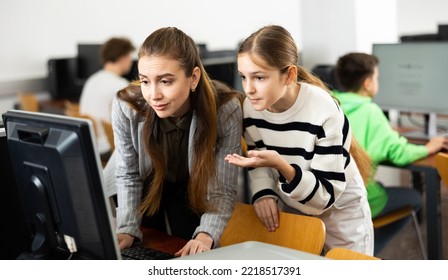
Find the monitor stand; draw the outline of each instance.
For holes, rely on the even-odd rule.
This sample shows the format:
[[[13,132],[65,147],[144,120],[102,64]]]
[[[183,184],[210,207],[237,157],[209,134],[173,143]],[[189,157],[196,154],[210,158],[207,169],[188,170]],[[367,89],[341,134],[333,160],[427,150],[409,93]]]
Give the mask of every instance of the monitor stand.
[[[424,116],[424,131],[420,130],[411,131],[401,134],[404,136],[408,138],[426,140],[428,140],[433,137],[437,135],[437,114],[435,113],[425,113]]]
[[[27,260],[46,259],[67,259],[69,254],[62,236],[58,233],[54,227],[54,220],[59,221],[59,216],[55,212],[50,210],[51,203],[56,201],[49,199],[49,194],[51,197],[51,192],[50,188],[46,187],[44,181],[49,182],[49,174],[47,169],[40,166],[29,163],[24,163],[24,168],[31,171],[31,175],[28,187],[29,191],[34,193],[37,207],[35,212],[29,221],[33,236],[30,251],[24,252],[17,257],[17,259]],[[43,180],[40,178],[46,178]]]

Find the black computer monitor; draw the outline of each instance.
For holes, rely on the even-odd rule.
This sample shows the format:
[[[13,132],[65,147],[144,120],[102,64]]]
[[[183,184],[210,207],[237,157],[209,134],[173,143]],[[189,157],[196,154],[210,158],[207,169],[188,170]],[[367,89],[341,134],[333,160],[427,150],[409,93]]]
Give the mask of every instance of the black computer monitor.
[[[233,88],[239,88],[240,84],[238,81],[236,73],[237,73],[236,62],[236,51],[232,50],[224,50],[222,51],[215,51],[205,52],[201,53],[201,58],[205,69],[210,78],[225,83]]]
[[[56,58],[48,60],[48,81],[49,91],[53,99],[67,99],[75,101],[78,101],[80,97],[84,83],[84,80],[78,78],[78,60],[75,58]]]
[[[78,119],[40,113],[32,113],[20,111],[9,111],[3,115],[6,131],[9,150],[19,195],[27,224],[33,235],[31,247],[28,251],[23,253],[19,258],[56,259],[115,259],[120,258],[119,254],[118,245],[112,225],[110,205],[104,194],[99,157],[94,144],[92,124],[89,120]]]
[[[102,63],[100,57],[101,44],[77,44],[78,57],[77,55],[78,61],[78,77],[82,79],[87,79],[93,74],[98,71],[102,68]]]
[[[138,60],[133,60],[131,68],[129,72],[129,73],[126,74],[122,76],[124,78],[131,82],[139,79],[138,66]]]
[[[29,248],[31,243],[30,233],[26,224],[22,208],[20,205],[19,195],[17,191],[14,175],[11,164],[11,159],[7,144],[6,134],[4,128],[2,120],[0,118],[0,176],[1,180],[0,187],[0,220],[2,224],[2,230],[0,230],[0,260],[7,259],[16,259],[21,253]]]

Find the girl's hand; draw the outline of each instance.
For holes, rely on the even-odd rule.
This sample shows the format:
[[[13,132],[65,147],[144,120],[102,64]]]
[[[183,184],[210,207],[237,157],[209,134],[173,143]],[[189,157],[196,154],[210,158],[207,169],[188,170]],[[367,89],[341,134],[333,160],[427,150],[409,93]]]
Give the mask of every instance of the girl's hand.
[[[289,182],[293,179],[295,175],[295,170],[278,152],[271,150],[252,150],[248,152],[248,157],[241,156],[237,154],[228,155],[224,158],[228,163],[236,165],[240,167],[253,167],[251,168],[263,167],[276,168]]]
[[[266,198],[261,198],[256,201],[253,205],[257,214],[258,217],[267,229],[268,231],[272,232],[276,230],[279,226],[279,222],[278,207],[276,202],[273,198],[269,197],[264,197]]]
[[[197,235],[195,239],[190,240],[183,248],[176,253],[175,252],[175,256],[184,256],[191,255],[203,252],[208,251],[210,250],[213,243],[213,239],[206,233],[202,232]]]
[[[227,155],[225,160],[231,164],[236,165],[240,167],[254,167],[252,168],[261,167],[267,167],[278,168],[279,164],[283,159],[276,151],[268,150],[262,150],[260,151],[256,150],[248,151],[248,157],[241,156],[237,154]]]

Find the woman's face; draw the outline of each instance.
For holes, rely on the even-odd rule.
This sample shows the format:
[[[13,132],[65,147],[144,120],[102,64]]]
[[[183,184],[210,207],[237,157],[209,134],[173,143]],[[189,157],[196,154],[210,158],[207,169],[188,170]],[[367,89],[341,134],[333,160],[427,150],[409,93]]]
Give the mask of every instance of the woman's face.
[[[190,94],[192,90],[196,88],[200,78],[200,69],[196,66],[191,76],[187,77],[184,70],[178,61],[165,56],[142,56],[138,61],[139,78],[141,82],[141,89],[144,98],[160,118],[175,117],[181,117],[188,112],[190,105],[189,98]]]
[[[287,91],[286,79],[287,75],[282,75],[278,69],[260,66],[253,61],[250,55],[244,53],[239,55],[238,56],[238,70],[242,80],[242,85],[246,95],[255,110],[260,111],[267,109],[272,111],[272,107],[276,105],[282,97],[284,97]]]

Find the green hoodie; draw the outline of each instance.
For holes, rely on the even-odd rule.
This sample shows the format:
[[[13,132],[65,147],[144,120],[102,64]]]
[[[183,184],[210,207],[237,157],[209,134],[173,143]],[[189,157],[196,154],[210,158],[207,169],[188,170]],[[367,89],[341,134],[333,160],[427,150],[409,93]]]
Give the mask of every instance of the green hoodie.
[[[345,93],[335,92],[334,96],[341,102],[341,106],[349,121],[353,134],[358,142],[367,152],[372,159],[374,173],[379,163],[387,161],[399,166],[410,164],[414,161],[427,156],[428,152],[424,145],[418,145],[410,144],[405,137],[401,137],[390,125],[388,120],[379,106],[372,102],[371,98],[359,95],[355,93]],[[372,218],[377,216],[385,206],[387,202],[387,193],[378,183],[371,179],[368,184],[367,189],[369,204],[371,208]]]

